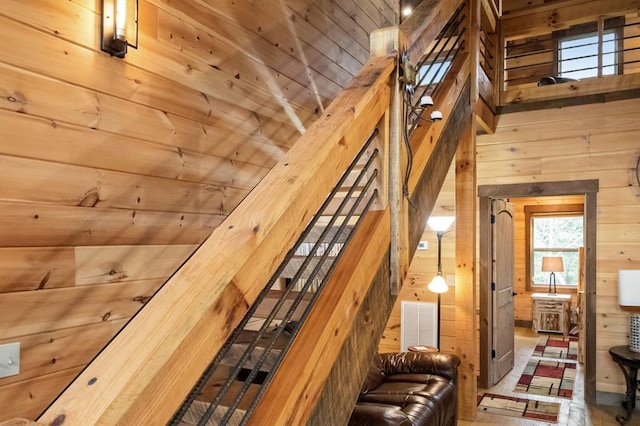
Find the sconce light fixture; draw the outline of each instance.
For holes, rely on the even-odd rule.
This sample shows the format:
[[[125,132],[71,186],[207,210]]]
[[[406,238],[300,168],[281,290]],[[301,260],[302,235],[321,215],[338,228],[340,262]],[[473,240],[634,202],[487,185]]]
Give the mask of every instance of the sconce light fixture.
[[[138,0],[102,0],[102,17],[101,40],[101,49],[113,56],[123,59],[129,46],[137,49],[138,37]]]
[[[436,231],[436,233],[438,240],[438,270],[437,274],[429,284],[427,287],[430,291],[437,294],[437,348],[440,349],[440,332],[441,310],[441,294],[447,292],[449,287],[442,275],[441,246],[441,241],[445,231],[449,228],[456,218],[452,216],[433,216],[428,219],[428,224],[432,230]]]
[[[424,116],[424,112],[428,109],[433,107],[434,103],[431,96],[427,95],[427,91],[434,83],[435,77],[432,77],[430,82],[423,81],[428,73],[424,73],[420,76],[420,69],[424,66],[431,71],[432,65],[426,66],[423,63],[413,64],[405,54],[401,58],[400,67],[402,71],[400,78],[403,88],[403,97],[406,110],[404,118],[405,122],[403,123],[406,129],[412,124],[420,120],[434,122],[440,121],[443,117],[442,113],[438,110],[434,109],[430,114],[428,118]],[[421,94],[416,97],[416,88],[423,85]]]
[[[403,108],[402,131],[404,141],[407,154],[407,165],[403,187],[404,196],[408,198],[408,182],[412,167],[413,156],[409,140],[411,132],[418,126],[421,121],[430,122],[437,122],[443,120],[443,113],[434,108],[426,118],[425,112],[429,109],[434,107],[434,103],[432,98],[427,91],[434,86],[434,77],[428,82],[423,82],[426,76],[425,72],[419,76],[423,63],[414,64],[409,60],[408,55],[405,53],[400,56],[399,63],[400,72],[399,79],[402,90]],[[416,95],[416,88],[421,88],[421,93]],[[432,64],[427,67],[427,71],[432,69]]]
[[[640,307],[640,270],[619,270],[619,304],[622,306]],[[634,352],[640,352],[640,314],[636,312],[630,315],[629,349]]]
[[[543,256],[542,261],[542,272],[550,272],[548,294],[553,294],[557,293],[556,288],[556,281],[555,272],[564,272],[563,263],[563,258],[560,256]],[[552,289],[552,283],[553,285],[553,292]]]

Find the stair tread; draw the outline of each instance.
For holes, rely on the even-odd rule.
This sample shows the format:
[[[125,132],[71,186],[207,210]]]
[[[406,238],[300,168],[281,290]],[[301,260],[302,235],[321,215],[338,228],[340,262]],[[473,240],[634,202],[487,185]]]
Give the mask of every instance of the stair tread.
[[[194,401],[179,424],[182,425],[197,425],[204,414],[210,405],[208,402]],[[226,407],[221,406],[216,408],[211,418],[206,423],[207,426],[216,426],[221,424],[221,421],[226,412]],[[242,410],[235,410],[230,419],[225,425],[233,426],[240,425],[246,411]]]
[[[196,397],[196,401],[208,404],[215,399],[218,394],[221,387],[224,384],[225,380],[213,380],[211,379],[207,383]],[[251,383],[242,398],[237,409],[246,410],[255,398],[262,385]],[[233,402],[244,384],[244,381],[234,380],[226,394],[222,399],[220,405],[223,406],[230,406]]]

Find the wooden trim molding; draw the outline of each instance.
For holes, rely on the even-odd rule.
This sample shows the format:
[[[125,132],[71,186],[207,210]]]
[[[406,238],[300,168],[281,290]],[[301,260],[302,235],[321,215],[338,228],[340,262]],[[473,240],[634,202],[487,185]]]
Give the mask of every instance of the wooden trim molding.
[[[486,360],[491,330],[482,324],[487,321],[488,303],[490,295],[490,280],[486,273],[490,257],[482,256],[484,244],[488,230],[482,227],[487,226],[488,221],[482,219],[490,217],[490,199],[495,198],[550,196],[575,195],[584,194],[585,236],[585,324],[586,334],[585,338],[587,342],[596,342],[596,272],[597,256],[596,252],[597,242],[597,193],[599,189],[599,180],[577,180],[575,181],[541,182],[529,184],[478,185],[478,195],[480,199],[480,266],[480,313],[481,369],[483,364],[482,360]],[[596,403],[596,344],[588,344],[585,351],[585,402],[592,404]]]
[[[548,289],[548,284],[542,285],[535,285],[530,281],[531,273],[531,217],[538,213],[548,213],[553,214],[572,213],[584,215],[584,204],[559,204],[555,205],[529,205],[524,207],[525,217],[525,266],[526,288],[529,291],[539,291],[543,292]],[[558,286],[558,293],[576,293],[578,286]]]

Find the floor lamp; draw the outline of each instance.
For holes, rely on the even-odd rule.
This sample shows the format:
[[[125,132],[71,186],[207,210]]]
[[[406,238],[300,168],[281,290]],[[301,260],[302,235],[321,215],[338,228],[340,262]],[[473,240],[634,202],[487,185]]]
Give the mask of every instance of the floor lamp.
[[[437,294],[437,347],[440,351],[440,331],[441,309],[441,294],[448,291],[448,286],[442,275],[441,246],[442,237],[454,221],[456,217],[448,216],[433,216],[428,219],[428,224],[431,229],[436,232],[438,240],[438,270],[437,274],[429,284],[427,289]]]

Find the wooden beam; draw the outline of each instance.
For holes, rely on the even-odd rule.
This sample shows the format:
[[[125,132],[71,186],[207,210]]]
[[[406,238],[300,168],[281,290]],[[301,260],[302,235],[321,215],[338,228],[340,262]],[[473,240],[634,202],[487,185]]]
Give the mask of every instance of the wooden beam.
[[[640,89],[640,74],[635,74],[616,75],[545,86],[514,87],[500,93],[500,103],[503,112],[512,112],[518,110],[549,108],[555,108],[559,106],[567,106],[568,102],[582,104],[585,98],[600,99],[615,99],[617,93],[621,98],[626,92],[633,96],[637,96]]]
[[[484,101],[481,99],[474,105],[474,112],[475,122],[480,125],[484,132],[494,134],[496,129],[496,117],[494,113]]]
[[[478,326],[476,296],[476,257],[475,253],[476,243],[476,161],[475,131],[472,120],[471,114],[468,114],[465,129],[456,152],[456,235],[455,318],[457,353],[461,361],[458,371],[458,413],[461,420],[474,421],[477,411],[477,374],[476,367],[478,363]]]
[[[599,185],[598,180],[578,180],[558,182],[540,182],[533,184],[529,183],[517,184],[491,185],[482,185],[478,187],[478,196],[482,197],[497,198],[507,198],[516,196],[520,197],[533,196],[531,197],[562,195],[569,194],[594,193],[598,191]]]
[[[192,257],[163,287],[146,306],[114,340],[83,372],[41,417],[40,421],[53,422],[64,416],[66,422],[79,424],[116,423],[159,424],[168,420],[224,341],[243,316],[286,253],[282,248],[291,246],[372,131],[388,107],[389,101],[388,80],[395,66],[394,58],[381,57],[370,60],[361,72],[277,165],[271,171]],[[157,389],[171,389],[171,393],[157,392]]]
[[[312,413],[309,418],[307,425],[333,425],[346,424],[353,409],[354,402],[359,394],[370,367],[372,358],[378,351],[378,343],[383,333],[396,298],[389,295],[390,274],[388,256],[384,255],[383,260],[354,320],[349,335],[346,339],[319,396]]]
[[[395,69],[391,89],[391,97],[388,115],[389,119],[389,146],[388,153],[389,175],[388,179],[389,185],[388,202],[390,207],[391,221],[390,276],[390,294],[398,295],[409,267],[408,244],[408,233],[406,220],[407,204],[402,191],[402,181],[407,167],[406,156],[403,140],[402,95],[399,80],[399,68]],[[405,36],[398,27],[377,30],[371,34],[371,56],[393,55],[397,56],[406,46]]]
[[[416,8],[410,16],[400,25],[400,29],[405,35],[407,42],[409,58],[411,62],[416,63],[427,51],[441,30],[454,14],[454,13],[462,3],[462,0],[424,0]]]
[[[566,28],[583,23],[596,21],[598,16],[605,15],[623,15],[628,12],[637,11],[640,6],[640,0],[611,0],[603,1],[599,0],[581,1],[569,0],[571,1],[557,2],[533,9],[527,8],[518,13],[514,12],[504,16],[501,21],[503,36],[508,40],[525,36],[534,36]]]
[[[497,11],[494,2],[491,0],[481,0],[481,15],[482,24],[484,28],[487,32],[492,33],[496,31],[497,27]]]

